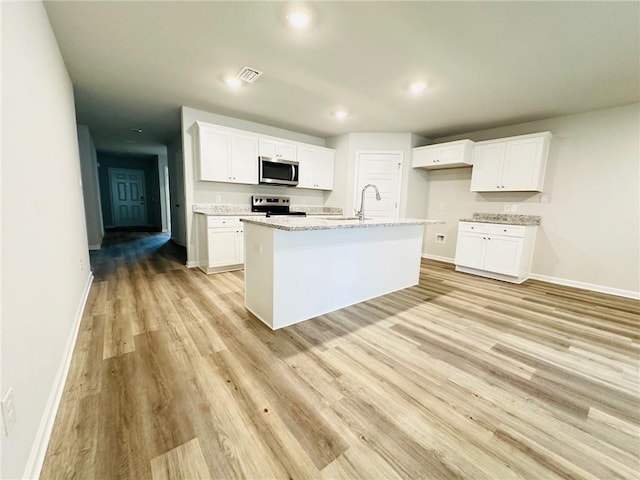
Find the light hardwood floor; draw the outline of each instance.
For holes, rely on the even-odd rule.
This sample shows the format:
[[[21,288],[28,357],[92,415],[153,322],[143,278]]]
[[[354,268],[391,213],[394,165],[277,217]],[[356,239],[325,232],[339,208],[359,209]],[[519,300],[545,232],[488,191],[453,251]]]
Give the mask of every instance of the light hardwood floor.
[[[450,265],[424,260],[419,285],[273,332],[243,309],[243,272],[208,275],[184,267],[180,250],[159,234],[108,234],[103,250],[91,256],[95,279],[86,308],[65,389],[42,472],[42,479],[180,478],[331,479],[379,478],[469,479],[638,479],[640,470],[639,325],[640,302],[532,281],[519,286],[454,272]]]

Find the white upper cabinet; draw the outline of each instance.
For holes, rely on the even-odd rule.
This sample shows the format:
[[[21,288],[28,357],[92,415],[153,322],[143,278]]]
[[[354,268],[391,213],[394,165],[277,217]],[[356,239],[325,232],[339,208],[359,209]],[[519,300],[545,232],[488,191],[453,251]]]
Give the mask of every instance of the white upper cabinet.
[[[196,146],[198,161],[198,180],[233,183],[258,184],[258,136],[247,132],[197,122]]]
[[[476,143],[473,152],[473,166],[470,190],[479,192],[500,191],[542,191],[546,164],[550,140],[552,136],[550,132],[543,132],[534,134],[506,138]]]
[[[299,166],[299,179],[298,188],[305,188],[327,190],[333,190],[334,164],[335,151],[331,149],[306,145],[299,145],[297,150]]]
[[[300,163],[298,187],[305,188],[327,190],[333,190],[335,150],[310,144],[296,142],[197,121],[193,129],[194,149],[198,162],[196,174],[199,181],[251,184],[258,184],[258,156],[297,161]]]
[[[457,141],[433,145],[418,147],[412,149],[412,168],[437,169],[463,167],[472,165],[472,150],[474,142],[466,139]]]
[[[293,143],[283,141],[273,138],[260,137],[259,144],[259,155],[274,158],[281,158],[287,160],[297,160],[297,149],[295,144]]]

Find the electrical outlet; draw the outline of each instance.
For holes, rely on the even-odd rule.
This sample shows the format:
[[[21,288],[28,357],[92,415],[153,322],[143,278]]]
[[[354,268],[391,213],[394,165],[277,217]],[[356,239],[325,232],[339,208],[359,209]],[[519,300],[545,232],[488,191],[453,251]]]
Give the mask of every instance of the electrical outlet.
[[[81,258],[79,261],[80,269],[80,271],[83,271],[83,261]]]
[[[511,212],[514,213],[517,211],[517,206],[518,208],[517,204],[512,204],[511,207]]]
[[[504,205],[503,210],[506,214],[507,213],[511,212],[511,206],[509,205]]]
[[[215,198],[216,198],[216,203],[221,203],[221,195],[219,194],[217,194]]]
[[[6,437],[7,437],[14,426],[16,421],[14,397],[12,387],[7,392],[1,403],[3,423]]]
[[[445,240],[446,238],[444,234],[436,234],[435,237],[435,242],[438,243],[445,243]]]

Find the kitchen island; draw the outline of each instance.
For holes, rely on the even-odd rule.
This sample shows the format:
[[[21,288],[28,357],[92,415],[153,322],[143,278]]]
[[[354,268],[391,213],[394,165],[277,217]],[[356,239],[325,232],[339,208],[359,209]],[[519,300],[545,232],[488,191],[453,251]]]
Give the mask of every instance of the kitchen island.
[[[373,298],[418,284],[424,225],[444,222],[421,219],[368,219],[361,221],[356,218],[335,217],[329,218],[284,216],[267,218],[243,218],[245,237],[245,307],[272,329],[281,328]]]

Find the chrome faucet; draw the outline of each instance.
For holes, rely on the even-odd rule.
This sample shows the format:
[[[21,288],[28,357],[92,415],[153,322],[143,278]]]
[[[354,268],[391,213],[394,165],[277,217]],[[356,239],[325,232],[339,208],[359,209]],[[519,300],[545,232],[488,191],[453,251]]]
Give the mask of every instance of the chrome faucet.
[[[356,214],[361,222],[365,220],[365,202],[364,204],[365,196],[365,191],[370,187],[375,188],[376,200],[378,201],[382,200],[378,189],[376,185],[372,184],[368,184],[363,187],[361,194],[361,206],[360,211],[357,211]]]

